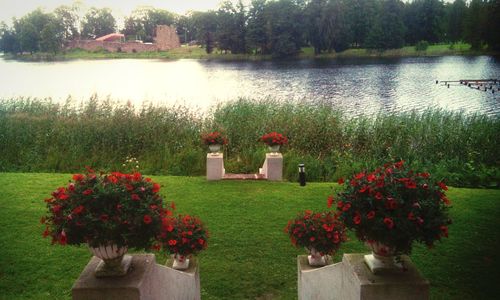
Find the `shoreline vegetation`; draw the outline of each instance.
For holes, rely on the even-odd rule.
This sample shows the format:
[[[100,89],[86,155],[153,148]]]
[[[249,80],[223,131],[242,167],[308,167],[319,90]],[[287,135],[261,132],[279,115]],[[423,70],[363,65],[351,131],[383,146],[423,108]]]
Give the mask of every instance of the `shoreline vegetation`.
[[[200,46],[192,46],[184,45],[180,48],[165,51],[129,53],[123,52],[110,52],[103,49],[93,51],[89,51],[81,49],[70,49],[56,54],[52,53],[37,52],[32,54],[27,53],[15,55],[13,54],[4,54],[3,59],[12,59],[26,61],[58,61],[82,59],[163,59],[169,60],[184,59],[217,60],[230,61],[257,61],[272,60],[276,59],[270,55],[252,54],[237,54],[225,53],[219,50],[216,50],[209,54]],[[339,53],[335,52],[328,53],[314,54],[314,48],[305,46],[297,56],[285,58],[289,60],[312,59],[329,59],[354,58],[382,58],[417,57],[449,56],[466,55],[474,56],[487,55],[499,56],[499,52],[488,50],[473,50],[469,44],[465,43],[456,43],[452,44],[446,44],[430,45],[424,50],[417,50],[415,46],[408,46],[397,49],[380,50],[368,49],[348,49]]]
[[[427,171],[455,186],[500,188],[500,165],[497,142],[500,138],[500,118],[451,112],[433,109],[422,112],[393,113],[370,116],[349,117],[331,105],[272,100],[238,99],[211,107],[204,115],[192,108],[184,106],[155,106],[146,104],[136,107],[95,96],[80,104],[68,99],[67,103],[54,103],[49,100],[27,99],[0,99],[0,172],[79,172],[86,166],[107,170],[119,170],[127,157],[134,157],[139,161],[141,172],[157,175],[200,176],[205,175],[205,159],[207,151],[201,140],[201,134],[220,130],[230,141],[224,148],[225,166],[227,173],[255,173],[262,164],[267,148],[257,141],[266,132],[276,131],[285,134],[290,144],[283,148],[284,162],[283,177],[290,182],[297,181],[297,164],[305,163],[308,181],[335,181],[362,169],[373,169],[387,162],[404,159],[412,168]]]

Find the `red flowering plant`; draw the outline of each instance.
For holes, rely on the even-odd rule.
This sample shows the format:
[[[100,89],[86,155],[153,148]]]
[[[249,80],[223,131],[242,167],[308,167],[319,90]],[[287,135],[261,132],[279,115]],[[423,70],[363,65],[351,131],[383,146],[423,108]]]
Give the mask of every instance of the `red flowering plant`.
[[[282,134],[275,132],[269,132],[271,133],[264,134],[260,139],[261,141],[269,146],[282,145],[284,145],[288,143],[288,141],[287,137]]]
[[[179,215],[175,217],[165,217],[162,221],[160,239],[163,249],[172,254],[179,254],[183,256],[187,256],[198,253],[206,248],[209,235],[209,233],[200,219],[196,217],[188,215]]]
[[[419,173],[408,169],[403,161],[385,165],[371,172],[363,172],[353,175],[349,180],[342,180],[338,182],[345,185],[345,190],[337,195],[337,199],[329,198],[328,207],[335,202],[339,219],[350,229],[354,230],[360,240],[369,243],[377,242],[385,245],[393,250],[395,255],[411,254],[413,241],[420,242],[432,247],[435,241],[448,236],[448,226],[451,222],[448,216],[448,208],[450,201],[445,194],[447,187],[442,181],[434,181],[429,173]]]
[[[205,145],[226,145],[227,143],[227,138],[222,135],[223,134],[217,131],[215,131],[210,133],[204,134],[202,136],[202,140]]]
[[[103,245],[115,244],[120,247],[125,246],[138,249],[150,249],[160,234],[162,218],[172,212],[163,208],[163,200],[159,193],[160,185],[136,172],[131,174],[126,174],[115,172],[110,174],[96,173],[89,168],[87,174],[75,174],[67,186],[57,188],[52,194],[51,198],[45,199],[48,211],[41,221],[46,226],[43,236],[52,238],[52,242],[64,245],[79,245],[85,243],[92,247],[97,247]]]
[[[337,251],[343,242],[346,241],[345,227],[337,218],[336,214],[332,212],[320,212],[314,213],[311,211],[307,210],[304,212],[299,213],[295,219],[289,221],[285,229],[285,233],[288,234],[293,245],[297,247],[304,247],[310,250],[314,249],[322,255],[330,255]]]

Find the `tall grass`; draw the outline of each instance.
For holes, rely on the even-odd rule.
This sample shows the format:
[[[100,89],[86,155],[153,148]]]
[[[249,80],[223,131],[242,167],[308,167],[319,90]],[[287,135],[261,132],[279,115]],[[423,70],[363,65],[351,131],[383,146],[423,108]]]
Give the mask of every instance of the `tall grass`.
[[[220,104],[203,115],[190,108],[181,106],[161,107],[150,106],[135,107],[93,97],[82,104],[71,103],[59,104],[37,99],[0,99],[0,171],[45,171],[68,172],[80,170],[86,165],[104,169],[120,169],[126,156],[134,156],[139,160],[141,171],[152,174],[185,175],[201,175],[205,173],[205,149],[200,140],[201,133],[212,130],[221,130],[229,137],[229,144],[225,149],[225,166],[227,172],[256,172],[263,161],[266,149],[258,140],[261,135],[270,131],[285,132],[291,142],[284,150],[284,176],[290,180],[296,180],[298,163],[305,163],[308,180],[330,181],[350,174],[362,168],[373,168],[382,163],[397,159],[404,159],[417,168],[427,170],[447,179],[448,183],[458,186],[498,186],[500,181],[500,160],[496,144],[500,139],[500,118],[432,110],[421,113],[387,114],[350,118],[328,105],[241,99],[232,102]]]

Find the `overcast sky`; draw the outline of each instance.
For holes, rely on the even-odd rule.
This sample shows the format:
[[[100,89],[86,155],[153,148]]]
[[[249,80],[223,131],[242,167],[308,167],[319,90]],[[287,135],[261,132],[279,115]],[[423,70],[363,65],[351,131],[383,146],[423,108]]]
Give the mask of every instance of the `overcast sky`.
[[[211,9],[216,9],[223,0],[81,0],[84,10],[92,6],[100,8],[105,7],[111,8],[114,15],[118,20],[123,19],[123,17],[129,15],[132,10],[139,6],[151,6],[182,14],[189,10],[205,11]],[[39,7],[43,7],[46,12],[50,12],[60,5],[70,5],[77,1],[71,0],[0,0],[0,21],[5,21],[10,24],[13,17],[19,18]],[[243,1],[244,3],[250,1]]]

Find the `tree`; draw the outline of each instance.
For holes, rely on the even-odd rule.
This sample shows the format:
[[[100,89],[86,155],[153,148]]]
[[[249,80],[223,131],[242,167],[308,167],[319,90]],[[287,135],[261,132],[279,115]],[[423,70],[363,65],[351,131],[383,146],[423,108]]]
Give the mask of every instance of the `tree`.
[[[436,43],[442,40],[444,35],[444,5],[442,1],[438,0],[416,0],[405,7],[406,12],[405,16],[406,20],[405,24],[407,28],[406,41],[412,44],[424,40],[432,43]]]
[[[488,31],[487,26],[487,8],[485,0],[472,0],[469,5],[468,12],[465,21],[465,40],[471,44],[472,49],[481,49],[483,45]]]
[[[62,28],[62,38],[64,43],[68,43],[67,42],[77,38],[79,35],[78,25],[79,23],[79,9],[77,5],[70,6],[62,5],[55,9],[54,13],[57,20],[58,20],[59,24]]]
[[[55,54],[61,49],[64,39],[64,35],[65,31],[62,25],[55,18],[45,25],[40,34],[41,38],[40,45],[41,50],[47,52],[52,52]]]
[[[158,25],[173,25],[176,19],[176,15],[166,10],[158,9],[148,6],[144,6],[136,9],[132,12],[130,16],[125,19],[125,27],[122,32],[126,35],[135,36],[135,39],[139,39],[148,42],[152,42],[155,36],[155,30]]]
[[[497,31],[500,27],[500,0],[490,0],[487,5],[488,9],[487,20],[486,24],[487,31],[485,35],[485,40],[488,44],[488,47],[493,50],[500,50],[500,35]]]
[[[306,6],[304,13],[305,18],[306,22],[307,32],[307,38],[313,47],[315,54],[320,54],[324,50],[328,49],[328,44],[326,40],[327,36],[325,34],[326,29],[327,25],[326,14],[326,9],[328,0],[311,0]]]
[[[103,8],[99,9],[92,7],[86,14],[83,19],[82,24],[82,31],[81,33],[82,37],[92,39],[112,33],[116,32],[116,23],[115,19],[111,13],[111,10],[107,8]]]
[[[403,20],[403,12],[404,4],[399,0],[384,0],[378,8],[378,14],[371,30],[367,38],[366,48],[383,49],[392,49],[401,48],[405,42],[405,31],[406,29]]]
[[[14,54],[19,52],[20,51],[20,47],[19,42],[14,30],[9,28],[4,22],[0,22],[0,51],[4,52],[5,53],[10,53]]]
[[[303,2],[299,1],[279,0],[280,1],[270,2],[266,5],[265,13],[266,19],[267,34],[270,42],[270,52],[275,57],[286,57],[295,55],[299,53],[301,47],[304,43],[304,34],[302,22],[303,18],[302,7]]]
[[[349,22],[351,35],[352,45],[355,47],[363,47],[366,41],[368,34],[374,23],[375,19],[375,15],[376,9],[374,0],[351,0],[349,5],[347,7],[347,19]]]
[[[202,41],[207,53],[212,53],[215,46],[215,39],[214,37],[217,30],[217,14],[213,11],[209,11],[207,12],[193,12],[192,16],[194,24],[197,29],[197,40]]]
[[[256,53],[266,54],[269,53],[269,48],[270,48],[268,35],[267,32],[268,24],[266,18],[265,12],[266,6],[266,0],[252,0],[250,8],[248,14],[248,21],[246,35],[246,39],[249,48],[255,50]]]
[[[345,0],[329,0],[327,8],[327,24],[323,33],[330,38],[327,41],[328,51],[335,50],[336,52],[340,52],[345,50],[350,47],[351,41],[351,33],[350,22],[348,21],[347,14],[346,4]]]
[[[456,0],[450,5],[446,5],[447,15],[447,39],[452,42],[456,42],[460,41],[464,39],[464,35],[465,25],[464,21],[466,17],[467,11],[467,6],[465,0]]]

